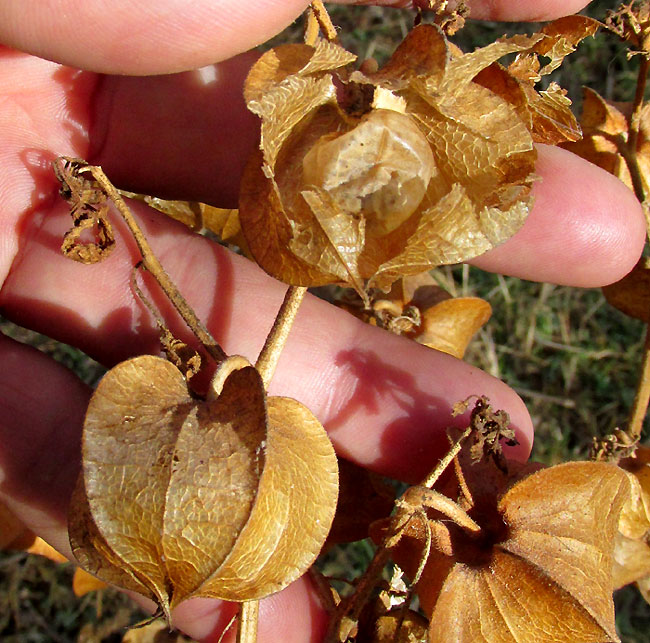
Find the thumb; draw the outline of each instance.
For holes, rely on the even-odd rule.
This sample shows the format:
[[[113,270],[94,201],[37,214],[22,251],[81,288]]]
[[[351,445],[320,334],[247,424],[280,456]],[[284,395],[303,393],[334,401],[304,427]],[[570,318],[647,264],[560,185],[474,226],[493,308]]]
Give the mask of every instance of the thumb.
[[[138,75],[169,73],[196,68],[230,57],[265,41],[291,23],[309,5],[309,0],[256,0],[252,2],[241,0],[160,0],[154,2],[132,2],[128,0],[60,0],[44,3],[39,0],[21,0],[21,2],[0,2],[0,42],[11,47],[71,66],[104,73]]]

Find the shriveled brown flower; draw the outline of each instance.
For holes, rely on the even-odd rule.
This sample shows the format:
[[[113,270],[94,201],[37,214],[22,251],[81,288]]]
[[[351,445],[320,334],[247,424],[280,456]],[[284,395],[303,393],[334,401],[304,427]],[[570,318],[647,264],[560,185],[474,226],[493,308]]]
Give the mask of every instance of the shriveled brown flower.
[[[646,56],[650,56],[650,3],[646,0],[640,2],[634,0],[626,4],[622,4],[617,10],[609,11],[605,21],[605,26],[625,41],[632,47],[629,55],[642,54]]]
[[[473,258],[509,238],[521,227],[530,209],[535,160],[534,141],[574,140],[579,135],[565,97],[558,88],[539,95],[533,87],[537,79],[557,67],[580,39],[596,30],[593,21],[577,17],[577,21],[553,23],[539,34],[506,38],[464,55],[433,25],[418,25],[380,71],[350,71],[354,56],[334,43],[321,41],[315,46],[285,45],[266,52],[251,70],[244,89],[248,107],[262,119],[260,149],[249,162],[241,185],[240,222],[254,259],[269,273],[290,284],[311,286],[340,282],[353,286],[363,298],[370,287],[387,290],[398,277],[417,274],[440,264],[454,263]],[[512,52],[520,55],[510,68],[496,68],[496,61]],[[542,69],[538,56],[552,60]]]

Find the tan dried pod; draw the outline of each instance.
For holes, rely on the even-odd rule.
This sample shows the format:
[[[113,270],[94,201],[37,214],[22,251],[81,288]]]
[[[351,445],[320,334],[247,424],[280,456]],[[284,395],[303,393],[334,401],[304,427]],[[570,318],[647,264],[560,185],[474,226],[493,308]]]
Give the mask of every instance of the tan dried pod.
[[[291,284],[304,285],[345,282],[365,297],[366,286],[386,289],[400,276],[420,273],[437,264],[461,261],[486,251],[518,230],[528,210],[535,158],[530,135],[511,107],[490,91],[471,81],[481,70],[503,55],[531,47],[536,38],[519,37],[485,50],[483,56],[470,54],[460,62],[451,59],[443,32],[429,24],[413,30],[386,66],[375,74],[351,73],[346,67],[355,57],[332,43],[284,46],[268,51],[252,69],[244,91],[250,109],[262,118],[261,152],[250,160],[243,180],[240,202],[240,221],[254,258],[265,270]]]
[[[632,493],[622,512],[619,524],[614,556],[613,580],[615,589],[634,582],[649,603],[650,573],[650,448],[642,446],[635,451],[635,456],[621,460],[619,466],[627,472],[631,483]]]
[[[305,571],[319,553],[333,518],[337,497],[337,467],[335,454],[322,426],[307,409],[292,398],[266,397],[259,373],[243,358],[229,357],[216,372],[206,401],[194,399],[178,369],[159,357],[141,356],[119,364],[102,379],[90,402],[85,421],[82,446],[83,468],[68,517],[73,554],[84,568],[105,581],[145,594],[157,602],[169,620],[171,609],[189,597],[210,597],[238,601],[257,599],[282,589]]]
[[[416,341],[436,350],[440,350],[456,357],[462,359],[469,343],[478,330],[490,319],[492,308],[488,302],[478,297],[449,298],[424,311],[420,330],[415,337]]]
[[[542,95],[534,89],[535,82],[558,65],[583,37],[593,32],[595,21],[580,18],[555,22],[534,36],[508,37],[466,55],[450,45],[441,30],[433,25],[421,25],[412,30],[383,68],[373,73],[367,65],[357,72],[349,69],[354,56],[335,44],[322,41],[315,46],[285,45],[266,52],[251,70],[244,89],[248,108],[261,118],[260,150],[250,159],[242,181],[240,197],[240,222],[254,259],[271,275],[293,285],[312,286],[340,282],[350,285],[365,299],[368,287],[387,291],[399,277],[421,273],[435,266],[470,259],[505,241],[521,227],[530,208],[535,159],[533,132],[558,130],[536,138],[545,142],[575,140],[580,134],[561,90],[554,86]],[[514,53],[534,61],[538,67],[523,80],[514,74],[522,65],[492,75],[480,76],[503,56]],[[552,59],[541,71],[538,56]],[[505,90],[503,74],[513,87]]]
[[[615,628],[612,595],[612,569],[614,541],[621,509],[629,496],[629,483],[626,475],[615,466],[590,462],[572,462],[541,470],[520,479],[532,465],[524,465],[520,473],[505,474],[487,462],[463,467],[471,500],[462,492],[460,502],[480,528],[480,532],[469,532],[450,522],[447,517],[429,510],[426,525],[424,513],[415,517],[394,551],[394,560],[412,577],[426,551],[426,542],[431,542],[431,550],[416,588],[422,608],[430,618],[429,643],[453,641],[463,643],[518,641],[522,643],[558,643],[618,641]]]

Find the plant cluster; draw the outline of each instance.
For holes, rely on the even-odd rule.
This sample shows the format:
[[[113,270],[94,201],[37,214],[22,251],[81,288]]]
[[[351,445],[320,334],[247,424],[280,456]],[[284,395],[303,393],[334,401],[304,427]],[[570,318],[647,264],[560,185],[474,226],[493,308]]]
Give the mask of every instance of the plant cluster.
[[[553,21],[534,34],[506,37],[466,54],[448,39],[463,26],[468,10],[441,0],[421,0],[412,29],[385,65],[361,61],[337,43],[337,33],[320,1],[313,2],[306,15],[305,44],[282,45],[264,53],[250,71],[245,88],[247,107],[261,119],[261,144],[246,166],[238,212],[119,192],[100,169],[80,159],[61,158],[54,164],[62,195],[70,205],[74,225],[63,241],[62,252],[82,264],[102,261],[114,245],[109,213],[111,201],[128,226],[142,256],[133,273],[133,290],[156,316],[166,357],[139,356],[116,365],[100,382],[89,404],[83,432],[81,472],[69,512],[70,541],[78,563],[95,577],[153,599],[170,625],[174,606],[191,597],[207,597],[239,602],[238,641],[256,641],[258,602],[310,570],[331,616],[327,643],[450,641],[616,641],[612,590],[633,582],[650,601],[650,450],[638,445],[650,394],[650,338],[629,426],[595,442],[592,461],[549,466],[509,462],[501,447],[516,443],[506,412],[493,409],[481,391],[456,406],[455,414],[468,416],[466,430],[449,434],[449,452],[425,478],[396,496],[392,488],[337,458],[323,426],[307,408],[294,399],[266,395],[278,358],[307,287],[335,284],[349,288],[337,302],[362,320],[461,358],[470,339],[491,314],[487,301],[450,298],[425,275],[433,267],[470,260],[508,239],[522,226],[531,208],[537,143],[564,146],[626,181],[647,211],[649,110],[643,100],[650,55],[650,2],[630,2],[600,22],[577,15]],[[290,287],[257,363],[226,355],[174,286],[131,214],[124,197],[140,198],[198,230],[208,228]],[[564,90],[547,78],[579,44],[600,28],[624,40],[639,63],[638,92],[632,105],[614,105],[587,89],[579,125]],[[338,593],[311,565],[326,545],[368,537],[377,545],[372,562],[348,592]],[[643,260],[626,279],[604,290],[610,303],[649,324],[648,265]],[[136,284],[141,269],[151,274],[197,338],[193,347],[175,338]],[[199,382],[206,371],[211,374],[207,389]]]

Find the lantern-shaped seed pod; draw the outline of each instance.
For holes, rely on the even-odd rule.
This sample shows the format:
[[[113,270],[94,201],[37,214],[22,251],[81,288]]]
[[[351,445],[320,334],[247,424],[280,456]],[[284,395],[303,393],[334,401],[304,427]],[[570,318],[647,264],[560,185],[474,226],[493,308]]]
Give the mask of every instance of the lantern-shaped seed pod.
[[[354,56],[334,43],[321,41],[316,46],[284,45],[266,52],[254,65],[246,81],[245,96],[249,109],[261,118],[261,147],[249,162],[243,178],[240,199],[240,220],[251,254],[263,269],[286,283],[305,287],[340,282],[355,288],[364,299],[369,288],[377,287],[386,291],[396,279],[426,271],[434,266],[472,259],[511,237],[522,225],[530,209],[536,157],[533,141],[556,143],[579,138],[579,130],[566,99],[557,85],[540,95],[534,88],[535,79],[557,67],[574,45],[596,29],[596,22],[579,16],[549,24],[541,33],[503,39],[467,55],[450,45],[438,27],[423,24],[412,31],[383,68],[375,72],[350,70]],[[512,52],[522,55],[509,68],[500,67],[496,61]],[[552,62],[540,70],[538,55],[551,56]]]
[[[171,609],[189,597],[208,597],[239,601],[258,599],[283,588],[307,570],[321,549],[333,519],[338,491],[336,456],[323,427],[307,409],[295,400],[279,397],[266,398],[260,374],[243,358],[231,357],[223,363],[215,374],[207,401],[194,399],[177,367],[161,358],[142,355],[115,366],[101,381],[90,402],[84,426],[81,475],[72,502],[69,519],[71,546],[78,561],[86,570],[108,582],[138,592],[156,601],[169,619]]]

